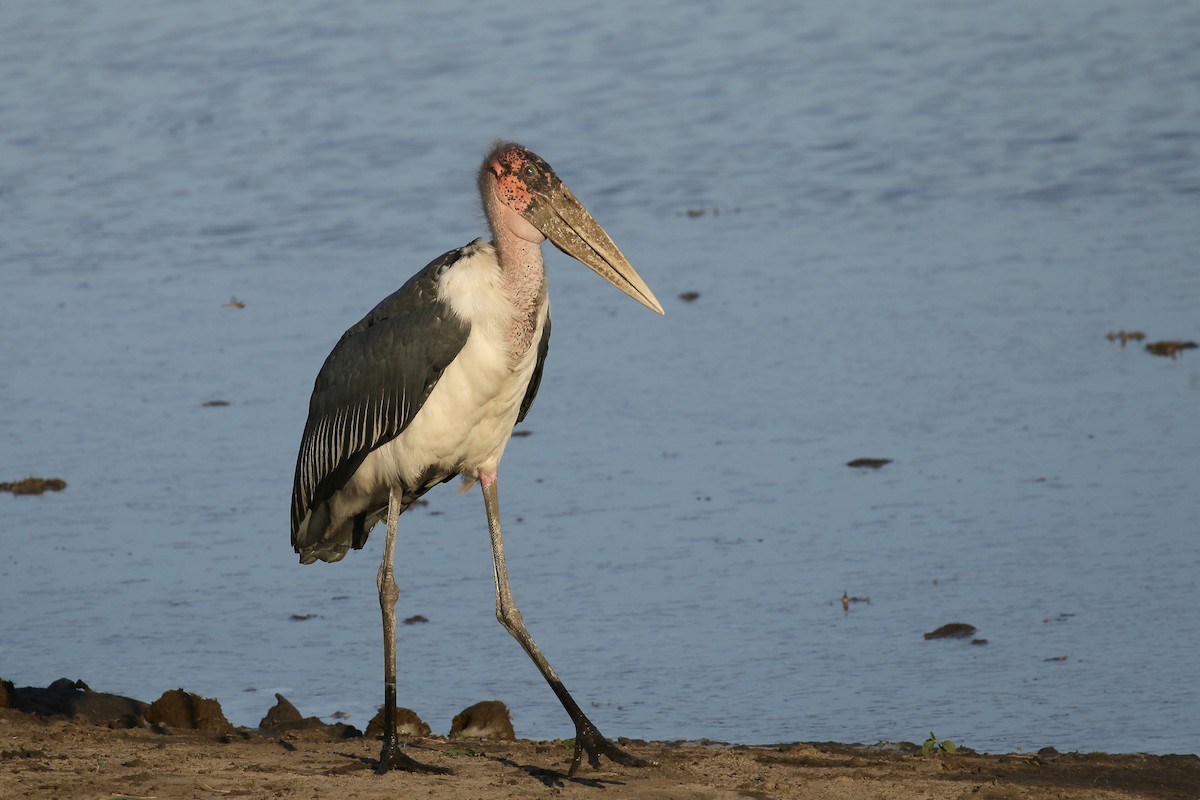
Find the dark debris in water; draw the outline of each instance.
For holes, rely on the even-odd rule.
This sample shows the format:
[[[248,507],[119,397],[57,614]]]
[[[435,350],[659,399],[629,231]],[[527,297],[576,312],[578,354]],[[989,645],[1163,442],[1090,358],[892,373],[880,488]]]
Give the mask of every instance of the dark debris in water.
[[[700,293],[697,291],[689,291],[681,292],[678,296],[683,302],[693,302],[700,297]]]
[[[6,491],[16,495],[40,495],[47,491],[61,491],[66,488],[66,482],[58,478],[48,478],[28,477],[20,481],[14,482],[0,482],[0,491]]]
[[[1146,351],[1154,355],[1175,359],[1184,350],[1199,348],[1200,344],[1191,340],[1163,340],[1154,342],[1146,342],[1145,347]],[[1133,331],[1117,330],[1106,333],[1106,339],[1113,342],[1119,341],[1123,348],[1130,341],[1140,342],[1146,339],[1146,334],[1141,331]]]
[[[1189,349],[1195,349],[1200,346],[1194,341],[1189,341],[1172,340],[1147,343],[1145,346],[1146,350],[1154,355],[1168,357],[1175,359],[1181,351]]]
[[[423,623],[427,623],[429,620],[423,615],[418,614],[406,618],[403,620],[403,624],[408,625]]]
[[[210,400],[202,403],[202,407],[226,407],[230,405],[230,402],[226,400]]]
[[[958,622],[945,624],[933,631],[924,634],[924,638],[927,640],[951,638],[967,638],[973,636],[977,630],[974,625]]]
[[[1118,331],[1110,331],[1105,337],[1110,341],[1120,341],[1121,346],[1124,347],[1128,341],[1143,341],[1146,335],[1140,331],[1128,331],[1120,330]]]
[[[864,457],[855,459],[846,463],[848,467],[857,468],[879,469],[888,464],[892,463],[892,459],[882,458],[868,458]]]
[[[850,596],[847,592],[843,592],[841,603],[843,608],[848,611],[849,607],[852,603],[864,603],[868,605],[872,602],[869,596]]]

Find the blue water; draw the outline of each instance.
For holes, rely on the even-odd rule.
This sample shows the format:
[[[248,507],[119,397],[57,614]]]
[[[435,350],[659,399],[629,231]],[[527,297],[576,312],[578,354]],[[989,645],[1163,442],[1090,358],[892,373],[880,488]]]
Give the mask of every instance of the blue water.
[[[0,494],[0,677],[33,686],[66,676],[147,700],[178,686],[219,699],[235,724],[255,725],[280,690],[307,715],[347,714],[361,728],[380,701],[382,656],[374,585],[382,534],[340,565],[299,567],[287,541],[292,469],[314,374],[341,331],[428,260],[485,232],[472,178],[492,138],[517,138],[544,156],[603,223],[668,309],[659,319],[556,252],[548,253],[556,327],[541,395],[500,470],[510,572],[527,624],[570,689],[609,736],[753,742],[923,740],[930,730],[973,748],[1198,752],[1200,708],[1200,354],[1164,359],[1104,339],[1109,330],[1144,330],[1150,339],[1200,339],[1200,7],[1191,2],[724,4],[360,3],[157,4],[96,2],[21,4],[0,29],[0,480],[61,476],[67,490],[34,498]],[[521,737],[571,736],[567,715],[493,615],[490,557],[481,500],[443,486],[401,521],[398,612],[431,620],[400,629],[400,699],[443,733],[457,710],[484,697],[505,699]],[[975,624],[988,645],[924,640],[921,634],[953,620]],[[878,473],[844,466],[861,455],[894,459]],[[842,610],[842,592],[871,599]]]

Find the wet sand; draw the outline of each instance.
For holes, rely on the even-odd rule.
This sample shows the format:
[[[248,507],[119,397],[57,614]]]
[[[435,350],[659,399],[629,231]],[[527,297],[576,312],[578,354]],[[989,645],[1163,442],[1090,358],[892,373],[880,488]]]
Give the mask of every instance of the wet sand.
[[[730,745],[704,742],[672,743],[620,740],[625,749],[659,763],[650,768],[626,768],[604,760],[597,770],[585,765],[573,780],[565,775],[571,751],[569,743],[555,741],[456,739],[436,736],[412,737],[407,750],[420,761],[453,770],[451,775],[396,773],[376,775],[373,768],[380,744],[370,737],[337,738],[326,728],[302,728],[270,735],[242,728],[221,733],[147,724],[127,728],[0,708],[0,798],[88,798],[332,798],[459,797],[480,799],[566,797],[692,798],[1060,798],[1195,798],[1200,792],[1200,757],[1056,753],[985,755],[965,750],[924,756],[916,744],[870,746],[829,743],[798,743],[764,746]]]

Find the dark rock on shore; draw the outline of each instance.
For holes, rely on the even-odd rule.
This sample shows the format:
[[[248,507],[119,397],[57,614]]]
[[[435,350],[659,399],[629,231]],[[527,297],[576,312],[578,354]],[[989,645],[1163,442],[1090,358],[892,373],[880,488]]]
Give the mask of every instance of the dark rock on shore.
[[[218,733],[231,733],[234,729],[224,715],[220,704],[217,700],[193,694],[180,688],[166,692],[150,706],[145,715],[147,721],[153,724],[160,724],[176,728],[202,730]]]
[[[449,734],[450,738],[466,737],[471,738],[488,738],[502,740],[514,740],[515,735],[509,710],[503,702],[496,700],[487,700],[475,704],[465,709],[454,717]]]
[[[430,736],[431,728],[411,709],[400,707],[396,709],[397,727],[398,734],[404,736]],[[382,736],[383,730],[382,707],[367,725],[366,736],[378,738]]]
[[[259,723],[259,730],[264,733],[274,735],[298,731],[322,731],[334,738],[353,738],[363,735],[357,728],[343,723],[327,724],[317,717],[302,717],[298,709],[281,694],[276,693],[276,705],[271,708]]]
[[[31,687],[15,687],[9,681],[0,681],[0,707],[10,707],[24,712],[47,716],[57,716],[98,725],[128,728],[142,726],[148,707],[146,703],[130,698],[107,693],[95,692],[83,681],[60,678],[45,688]]]

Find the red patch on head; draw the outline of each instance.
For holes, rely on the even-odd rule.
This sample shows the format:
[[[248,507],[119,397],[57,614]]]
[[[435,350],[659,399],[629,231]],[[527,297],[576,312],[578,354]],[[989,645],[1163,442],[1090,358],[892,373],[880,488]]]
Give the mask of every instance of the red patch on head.
[[[509,207],[518,213],[525,213],[533,203],[534,196],[522,175],[522,169],[528,163],[525,155],[519,148],[510,148],[504,152],[495,160],[491,162],[490,167],[497,180],[496,195]]]
[[[502,202],[518,213],[525,213],[533,203],[534,197],[525,182],[516,175],[508,174],[498,178],[496,191]]]
[[[506,171],[517,171],[526,161],[526,155],[523,149],[518,146],[512,146],[499,154],[497,161],[501,163]]]

